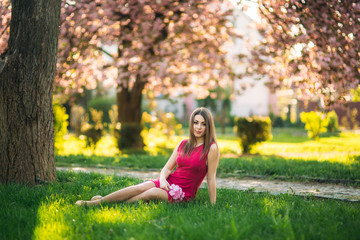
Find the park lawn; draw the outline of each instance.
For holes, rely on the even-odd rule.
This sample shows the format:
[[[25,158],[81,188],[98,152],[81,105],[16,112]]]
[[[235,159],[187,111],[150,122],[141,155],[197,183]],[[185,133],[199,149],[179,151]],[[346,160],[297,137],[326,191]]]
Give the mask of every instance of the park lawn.
[[[356,239],[360,234],[360,204],[333,200],[316,199],[310,196],[302,197],[283,194],[273,196],[265,193],[256,193],[249,191],[243,191],[219,189],[217,203],[214,207],[209,204],[207,189],[200,189],[196,200],[186,204],[171,204],[158,202],[126,204],[124,203],[110,204],[94,207],[77,207],[73,204],[79,199],[88,199],[97,194],[104,195],[120,188],[142,182],[138,179],[90,173],[78,173],[57,171],[58,182],[40,186],[32,187],[13,185],[0,185],[0,200],[3,207],[0,208],[0,231],[3,239],[149,239]]]
[[[342,183],[356,186],[360,186],[360,147],[358,143],[360,142],[360,135],[351,133],[343,133],[338,136],[322,137],[319,141],[309,140],[304,129],[273,129],[273,140],[258,145],[254,149],[252,155],[240,155],[239,144],[236,138],[230,135],[219,137],[219,146],[221,153],[221,159],[218,170],[219,177],[230,177],[260,176],[266,178],[276,178],[281,180],[300,181],[311,181],[334,182],[333,180],[338,180]],[[128,168],[137,170],[152,169],[162,169],[171,153],[171,148],[166,148],[162,150],[162,154],[115,154],[110,155],[88,154],[80,151],[78,155],[70,154],[56,155],[56,166],[81,166],[115,168]],[[104,142],[111,140],[104,138],[102,145],[94,150],[99,152],[101,148],[107,151]],[[180,142],[181,137],[173,138],[174,146],[178,140]],[[76,140],[74,144],[66,143],[77,147]]]

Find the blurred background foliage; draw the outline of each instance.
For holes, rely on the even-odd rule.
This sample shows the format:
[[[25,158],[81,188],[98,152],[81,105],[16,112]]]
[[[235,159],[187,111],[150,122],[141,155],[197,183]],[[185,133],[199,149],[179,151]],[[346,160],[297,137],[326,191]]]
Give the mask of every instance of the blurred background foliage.
[[[170,154],[177,142],[184,138],[187,138],[189,131],[188,126],[188,122],[184,122],[176,118],[173,112],[165,112],[161,110],[155,110],[148,109],[142,113],[141,134],[144,144],[144,149],[133,149],[119,148],[119,132],[122,128],[121,124],[117,121],[117,105],[108,106],[109,101],[102,98],[101,102],[105,104],[89,104],[89,106],[97,106],[97,109],[90,107],[86,111],[84,107],[77,105],[72,106],[70,110],[70,116],[66,112],[66,108],[58,104],[54,104],[55,146],[57,155],[80,154],[92,154],[108,156],[112,155],[137,153],[135,154],[166,155]],[[243,118],[228,117],[223,130],[220,124],[216,121],[217,129],[217,133],[223,154],[229,154],[252,153],[257,151],[258,147],[272,141],[280,138],[276,134],[282,133],[281,130],[293,132],[294,136],[289,134],[287,142],[297,141],[296,137],[300,137],[301,141],[306,141],[306,134],[310,138],[316,140],[326,137],[339,137],[343,131],[345,133],[348,131],[343,124],[339,123],[337,115],[335,111],[324,113],[312,111],[312,112],[301,112],[301,122],[292,122],[279,116],[275,116],[271,113],[269,117],[261,117],[255,116]],[[206,105],[210,108],[212,100],[204,98],[203,102],[209,101]],[[104,111],[107,111],[108,122],[105,121],[105,117]],[[216,110],[214,115],[217,116]]]

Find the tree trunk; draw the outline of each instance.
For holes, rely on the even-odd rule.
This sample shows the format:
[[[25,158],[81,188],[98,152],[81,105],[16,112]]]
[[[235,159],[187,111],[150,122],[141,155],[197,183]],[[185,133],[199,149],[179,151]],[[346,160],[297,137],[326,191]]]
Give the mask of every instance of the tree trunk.
[[[61,0],[12,0],[12,17],[10,25],[10,35],[7,50],[0,56],[0,183],[16,183],[33,185],[56,180],[54,153],[54,137],[52,104],[54,79],[56,71],[57,50],[60,14]]]
[[[138,78],[135,82],[131,90],[128,88],[123,87],[117,93],[118,119],[121,124],[120,134],[119,139],[118,145],[120,149],[129,148],[134,148],[139,149],[143,148],[144,144],[142,138],[140,134],[142,129],[141,123],[142,111],[141,107],[142,97],[142,92],[144,88],[145,83]]]
[[[128,123],[133,122],[140,123],[142,114],[141,108],[142,96],[142,92],[144,88],[145,84],[146,83],[138,80],[134,83],[133,89],[132,87],[131,91],[129,88],[123,88],[119,91],[117,93],[118,116],[118,121],[122,123]]]

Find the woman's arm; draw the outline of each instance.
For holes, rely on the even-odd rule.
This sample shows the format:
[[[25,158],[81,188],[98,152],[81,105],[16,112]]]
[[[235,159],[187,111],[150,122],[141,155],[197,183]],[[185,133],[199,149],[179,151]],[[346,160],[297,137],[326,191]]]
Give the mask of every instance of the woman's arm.
[[[213,144],[210,148],[207,161],[208,161],[208,168],[207,179],[209,195],[210,200],[211,204],[215,204],[216,202],[216,172],[219,162],[220,154],[218,148],[219,147],[215,144]]]
[[[169,191],[169,184],[166,179],[167,179],[176,165],[176,160],[178,153],[179,152],[177,152],[181,142],[176,146],[171,156],[163,168],[160,173],[160,188]]]

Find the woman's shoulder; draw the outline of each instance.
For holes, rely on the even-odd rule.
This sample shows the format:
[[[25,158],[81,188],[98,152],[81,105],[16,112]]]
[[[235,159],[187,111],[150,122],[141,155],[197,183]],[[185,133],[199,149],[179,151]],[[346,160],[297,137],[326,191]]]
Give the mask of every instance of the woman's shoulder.
[[[214,141],[210,147],[208,154],[208,159],[210,159],[212,161],[218,160],[219,158],[220,153],[218,147],[216,143]]]
[[[210,151],[217,152],[219,151],[218,146],[216,142],[212,142],[210,146],[209,152]]]
[[[186,139],[182,139],[178,144],[179,146],[185,144],[190,140]]]
[[[216,156],[220,154],[218,146],[216,142],[212,142],[209,149],[208,154],[211,155],[216,155]]]
[[[185,145],[188,141],[188,139],[184,139],[182,140],[178,143],[176,147],[177,149],[177,151],[182,150]]]

